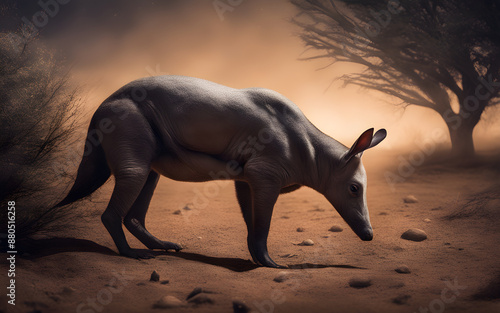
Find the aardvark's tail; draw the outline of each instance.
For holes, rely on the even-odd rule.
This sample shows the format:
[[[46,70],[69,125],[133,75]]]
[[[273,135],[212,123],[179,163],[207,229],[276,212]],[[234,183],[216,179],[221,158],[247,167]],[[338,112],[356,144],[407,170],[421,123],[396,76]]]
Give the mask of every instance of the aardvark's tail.
[[[74,184],[66,197],[54,207],[60,207],[69,204],[85,197],[91,194],[104,184],[109,178],[111,173],[106,161],[104,151],[100,143],[94,144],[92,143],[96,141],[90,138],[92,133],[89,127],[86,143],[88,145],[80,164]]]

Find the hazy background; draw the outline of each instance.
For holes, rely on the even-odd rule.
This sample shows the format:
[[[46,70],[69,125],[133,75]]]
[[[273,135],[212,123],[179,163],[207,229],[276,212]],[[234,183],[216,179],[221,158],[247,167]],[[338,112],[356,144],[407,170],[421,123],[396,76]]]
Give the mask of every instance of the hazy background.
[[[390,103],[396,102],[381,94],[354,87],[342,88],[342,83],[332,81],[344,73],[360,69],[348,64],[320,69],[328,65],[330,60],[300,61],[300,57],[311,56],[314,52],[306,52],[301,41],[296,35],[300,30],[289,22],[296,13],[295,8],[285,0],[244,0],[231,11],[225,11],[222,19],[215,9],[213,0],[135,1],[72,0],[67,4],[59,6],[59,10],[40,31],[38,37],[57,52],[60,60],[74,64],[72,74],[75,84],[84,86],[86,91],[86,106],[89,120],[94,109],[111,93],[131,80],[150,75],[171,74],[198,77],[236,88],[263,87],[278,91],[296,103],[317,127],[347,145],[351,144],[361,132],[371,127],[388,129],[389,136],[379,150],[395,150],[406,149],[432,137],[436,131],[442,130],[446,142],[436,142],[440,145],[449,145],[448,134],[444,122],[435,112],[424,108],[409,107],[405,110]],[[2,30],[13,31],[21,27],[23,17],[30,19],[41,9],[37,1],[7,1],[0,6]],[[476,146],[480,151],[500,146],[499,108],[486,112],[474,132]]]

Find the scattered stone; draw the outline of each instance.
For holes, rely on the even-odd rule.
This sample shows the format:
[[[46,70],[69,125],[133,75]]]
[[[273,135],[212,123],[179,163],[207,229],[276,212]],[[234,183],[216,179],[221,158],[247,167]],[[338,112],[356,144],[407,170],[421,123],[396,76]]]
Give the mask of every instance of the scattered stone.
[[[169,280],[164,280],[159,283],[163,285],[170,283],[169,282]]]
[[[463,248],[458,248],[458,250],[462,251],[463,250],[465,249]]]
[[[150,277],[150,281],[157,282],[159,281],[160,277],[158,273],[154,270],[151,275]]]
[[[342,232],[343,230],[343,228],[341,226],[337,225],[332,225],[334,226],[330,227],[329,231],[332,232]]]
[[[238,300],[234,300],[233,303],[233,312],[236,313],[249,313],[251,309],[243,302]]]
[[[71,287],[63,287],[62,291],[61,292],[62,295],[69,295],[73,294],[76,290],[75,288]]]
[[[185,306],[185,305],[182,301],[177,298],[173,296],[164,296],[154,304],[153,308],[159,308],[163,309],[176,308]]]
[[[314,244],[314,243],[311,239],[307,239],[298,244],[296,245],[303,246],[313,246]]]
[[[192,292],[187,296],[186,300],[188,300],[193,297],[203,292],[203,289],[201,287],[197,287],[192,290],[194,291],[190,291]]]
[[[411,295],[400,295],[392,299],[392,302],[396,304],[401,305],[407,304],[408,301],[411,297]]]
[[[389,214],[386,212],[380,212],[378,215],[385,216]]]
[[[182,213],[182,211],[181,210],[177,210],[172,213],[175,215],[181,215]]]
[[[401,238],[407,240],[419,242],[427,239],[427,235],[423,230],[414,228],[408,230],[401,235]]]
[[[306,230],[304,229],[305,228],[299,227],[295,230],[298,232],[303,232]]]
[[[368,287],[372,285],[372,283],[370,279],[364,278],[353,278],[349,280],[349,286],[355,288],[359,289]]]
[[[201,236],[197,236],[197,239],[201,240],[203,238]]]
[[[398,273],[403,274],[410,274],[411,272],[409,268],[405,265],[402,265],[398,267],[394,270]]]
[[[279,272],[277,276],[272,280],[279,283],[280,283],[290,279],[290,273],[285,271],[281,271],[283,272]]]
[[[207,304],[214,304],[214,300],[208,296],[204,294],[199,294],[195,296],[188,300],[188,302],[196,305]]]
[[[51,299],[56,302],[60,302],[61,301],[61,297],[58,295],[52,292],[47,291],[47,292],[44,293]]]
[[[407,196],[403,198],[404,203],[417,203],[418,201],[418,199],[413,195],[407,195]]]
[[[192,210],[192,208],[191,208],[187,205],[183,207],[183,210],[190,211],[188,210]]]
[[[432,221],[428,218],[427,218],[423,220],[424,222],[429,223]]]
[[[329,235],[325,235],[321,237],[324,238],[326,239],[330,237]]]
[[[293,254],[287,253],[289,254],[279,255],[281,258],[291,258],[299,256],[296,254]]]

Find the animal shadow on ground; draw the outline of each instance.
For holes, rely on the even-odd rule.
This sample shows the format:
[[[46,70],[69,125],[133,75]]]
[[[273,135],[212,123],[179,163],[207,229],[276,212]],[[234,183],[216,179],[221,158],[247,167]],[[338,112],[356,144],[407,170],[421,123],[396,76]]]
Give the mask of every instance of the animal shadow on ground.
[[[48,238],[46,239],[31,239],[22,241],[19,246],[19,251],[22,258],[31,260],[56,254],[67,252],[89,252],[98,253],[111,256],[121,256],[111,249],[96,243],[90,240],[73,238]],[[172,256],[188,260],[225,268],[237,272],[245,272],[261,267],[250,260],[238,258],[229,258],[208,256],[196,253],[180,251],[181,252],[150,251],[154,256],[165,255]],[[310,269],[333,268],[358,269],[364,269],[366,268],[349,265],[341,264],[334,265],[328,264],[321,264],[304,263],[300,264],[292,264],[288,265],[288,269]]]

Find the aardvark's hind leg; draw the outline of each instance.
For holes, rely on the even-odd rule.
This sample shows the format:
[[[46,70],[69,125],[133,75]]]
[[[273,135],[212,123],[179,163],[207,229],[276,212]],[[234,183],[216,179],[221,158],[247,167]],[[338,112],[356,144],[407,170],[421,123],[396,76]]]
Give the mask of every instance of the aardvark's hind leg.
[[[128,213],[124,220],[124,224],[129,231],[147,247],[150,249],[155,249],[174,250],[178,251],[182,249],[181,245],[167,241],[161,241],[150,233],[145,226],[145,217],[152,197],[160,175],[154,171],[151,171],[145,184],[141,192]]]

